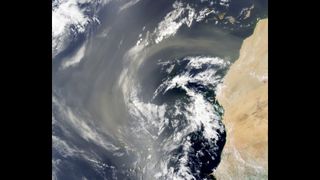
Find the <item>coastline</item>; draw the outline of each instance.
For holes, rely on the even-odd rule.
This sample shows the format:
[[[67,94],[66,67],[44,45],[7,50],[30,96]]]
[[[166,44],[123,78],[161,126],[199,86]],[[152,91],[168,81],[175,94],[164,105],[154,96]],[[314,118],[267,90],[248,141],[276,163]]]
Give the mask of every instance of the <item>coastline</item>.
[[[268,179],[268,19],[263,19],[258,22],[252,35],[245,39],[241,47],[239,59],[232,65],[224,78],[224,82],[220,87],[217,93],[217,99],[224,109],[224,114],[223,121],[226,127],[227,135],[227,141],[222,153],[220,164],[214,173],[216,178],[225,180],[230,179]]]

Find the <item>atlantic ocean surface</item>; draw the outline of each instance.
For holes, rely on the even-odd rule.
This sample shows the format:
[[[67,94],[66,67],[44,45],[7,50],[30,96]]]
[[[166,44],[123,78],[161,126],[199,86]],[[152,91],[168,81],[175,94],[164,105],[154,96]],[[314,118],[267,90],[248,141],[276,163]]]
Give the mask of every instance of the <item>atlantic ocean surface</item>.
[[[267,1],[239,0],[113,0],[52,0],[52,76],[52,138],[53,142],[52,155],[52,179],[134,179],[161,179],[165,180],[176,179],[214,179],[210,174],[219,166],[221,153],[228,137],[222,118],[223,108],[215,98],[217,88],[230,66],[239,56],[239,51],[243,40],[251,34],[258,20],[267,17]]]

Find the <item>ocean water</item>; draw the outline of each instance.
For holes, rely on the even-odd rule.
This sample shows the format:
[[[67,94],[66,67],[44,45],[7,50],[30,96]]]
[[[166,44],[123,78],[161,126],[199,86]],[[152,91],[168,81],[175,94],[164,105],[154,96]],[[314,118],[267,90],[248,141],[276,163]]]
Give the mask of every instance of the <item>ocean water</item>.
[[[267,15],[267,1],[197,0],[189,1],[153,0],[98,0],[94,1],[78,0],[53,1],[53,32],[52,83],[53,87],[52,100],[52,138],[53,142],[52,155],[52,179],[207,179],[213,179],[210,175],[219,164],[221,153],[228,136],[222,120],[223,109],[215,99],[216,88],[221,82],[229,67],[238,57],[241,44],[244,38],[251,34],[257,20]]]

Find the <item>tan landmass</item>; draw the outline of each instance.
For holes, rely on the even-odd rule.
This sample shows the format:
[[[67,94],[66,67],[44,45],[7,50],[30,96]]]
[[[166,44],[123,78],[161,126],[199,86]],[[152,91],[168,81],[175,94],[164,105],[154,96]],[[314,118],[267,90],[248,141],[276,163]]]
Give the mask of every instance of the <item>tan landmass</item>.
[[[224,83],[219,90],[217,96],[219,103],[223,106],[225,111],[223,119],[227,132],[227,140],[222,155],[220,164],[214,173],[215,177],[219,180],[225,180],[268,179],[268,87],[268,19],[258,21],[253,34],[244,41],[240,50],[240,58],[231,66],[224,79]]]

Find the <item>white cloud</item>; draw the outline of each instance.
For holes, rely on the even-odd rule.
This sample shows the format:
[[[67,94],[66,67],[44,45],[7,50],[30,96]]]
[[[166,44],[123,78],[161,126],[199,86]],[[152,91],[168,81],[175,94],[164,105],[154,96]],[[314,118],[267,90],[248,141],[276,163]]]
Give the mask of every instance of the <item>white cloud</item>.
[[[84,56],[85,52],[85,44],[83,44],[73,57],[72,57],[63,63],[62,66],[63,68],[67,68],[73,66],[74,66],[80,63],[80,62]]]
[[[195,10],[188,5],[185,8],[183,3],[179,2],[176,1],[173,5],[174,10],[170,12],[165,16],[163,21],[159,23],[159,24],[155,31],[157,38],[156,36],[155,42],[158,43],[167,38],[171,36],[175,35],[178,30],[183,24],[187,24],[190,27],[194,18],[195,14]],[[184,13],[188,13],[188,17],[183,17]],[[183,18],[180,21],[179,18]]]
[[[59,159],[54,159],[56,160],[52,159],[52,180],[58,180],[58,178],[57,174],[60,170],[59,167],[58,167],[61,162],[61,160]]]
[[[61,156],[66,157],[73,156],[79,152],[79,150],[71,147],[71,146],[67,144],[68,143],[64,141],[58,137],[53,135],[52,138],[52,144],[53,148],[59,152]]]
[[[90,8],[94,8],[93,4],[99,4],[100,8],[104,5],[111,1],[109,0],[57,0],[52,2],[52,53],[53,57],[55,56],[66,48],[71,39],[69,39],[71,34],[82,33],[86,31],[87,25],[91,22],[99,22],[96,16],[90,17],[84,14],[84,9],[79,8],[79,4],[89,3],[92,4],[87,7]]]
[[[76,31],[80,32],[84,32],[85,31],[85,27],[88,23],[89,22],[89,18],[83,14],[83,13],[79,8],[76,0],[62,0],[64,1],[60,1],[56,8],[53,9],[52,14],[52,50],[53,56],[54,56],[60,52],[65,48],[65,41],[67,41],[71,33],[71,26],[74,25],[76,29]]]
[[[218,85],[221,81],[221,77],[216,74],[217,71],[213,68],[209,68],[195,75],[191,75],[191,70],[200,68],[204,65],[210,66],[217,65],[221,68],[226,68],[229,64],[229,62],[219,58],[215,57],[204,57],[198,56],[194,57],[186,57],[185,60],[190,60],[186,67],[187,71],[176,76],[171,79],[168,79],[161,84],[154,93],[154,98],[160,92],[165,93],[171,89],[179,87],[185,90],[190,98],[191,102],[189,106],[185,106],[188,112],[187,117],[190,121],[190,128],[194,131],[198,129],[204,124],[204,136],[208,139],[212,138],[217,139],[218,137],[216,130],[219,129],[223,132],[223,127],[219,123],[220,118],[216,113],[212,105],[204,99],[203,95],[187,87],[187,84],[191,82],[201,84],[205,86],[214,86]]]
[[[68,123],[78,132],[80,136],[84,138],[85,140],[93,142],[98,145],[106,149],[107,150],[115,151],[119,149],[120,148],[111,143],[106,140],[102,134],[103,132],[99,131],[96,127],[98,125],[92,125],[86,120],[77,114],[69,107],[62,102],[58,100],[58,99],[54,97],[52,103],[53,101],[53,105],[57,106],[58,109],[61,114],[65,119],[67,123]]]
[[[130,0],[130,1],[121,6],[119,10],[120,11],[124,10],[134,5],[140,1],[141,0]]]
[[[160,22],[154,32],[156,35],[155,43],[159,43],[163,40],[175,35],[179,29],[182,25],[186,25],[190,28],[194,21],[199,22],[203,20],[208,16],[213,13],[216,13],[215,10],[210,10],[207,8],[205,8],[199,11],[197,11],[192,7],[189,4],[185,4],[181,2],[177,1],[172,5],[174,9],[170,12],[164,17],[163,21]]]

